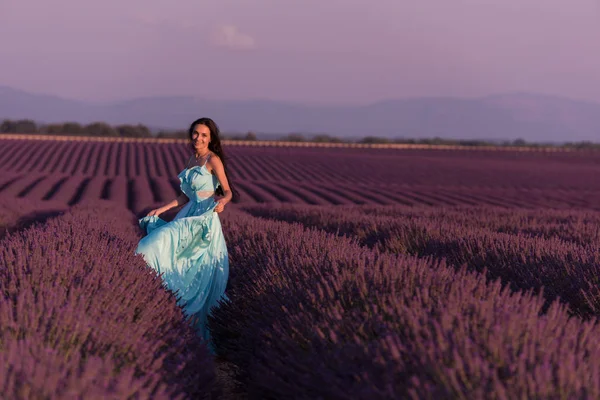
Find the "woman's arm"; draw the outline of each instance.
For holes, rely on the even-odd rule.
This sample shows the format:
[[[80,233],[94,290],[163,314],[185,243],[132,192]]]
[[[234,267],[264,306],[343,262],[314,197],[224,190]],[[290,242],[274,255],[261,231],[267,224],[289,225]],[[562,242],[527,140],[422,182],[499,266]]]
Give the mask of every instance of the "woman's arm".
[[[189,200],[189,199],[183,192],[179,197],[163,206],[153,210],[149,212],[147,216],[151,216],[155,215],[157,216],[175,207],[177,207],[186,204]]]
[[[231,201],[232,197],[232,193],[230,188],[229,183],[224,170],[223,164],[219,157],[211,157],[208,162],[212,168],[212,171],[218,179],[221,186],[223,190],[224,196],[214,200],[218,203],[215,209],[216,212],[221,212],[226,204]]]

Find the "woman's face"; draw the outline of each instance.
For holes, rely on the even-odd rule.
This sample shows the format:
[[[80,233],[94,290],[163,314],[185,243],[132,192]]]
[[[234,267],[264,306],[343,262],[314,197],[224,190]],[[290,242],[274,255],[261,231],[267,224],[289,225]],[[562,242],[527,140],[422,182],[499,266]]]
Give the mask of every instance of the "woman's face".
[[[210,141],[210,129],[205,125],[200,124],[196,126],[192,135],[192,144],[196,152],[201,153],[205,153],[208,149],[208,145]]]

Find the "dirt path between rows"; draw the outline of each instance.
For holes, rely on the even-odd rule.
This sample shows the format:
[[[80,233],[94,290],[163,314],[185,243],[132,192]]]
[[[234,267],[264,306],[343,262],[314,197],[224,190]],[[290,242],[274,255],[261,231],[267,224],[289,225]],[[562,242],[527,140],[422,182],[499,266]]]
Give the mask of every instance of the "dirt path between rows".
[[[221,399],[226,400],[247,400],[247,394],[243,393],[241,385],[234,379],[234,367],[232,363],[219,359],[215,359],[215,364],[217,379],[217,384],[223,388],[223,394]]]

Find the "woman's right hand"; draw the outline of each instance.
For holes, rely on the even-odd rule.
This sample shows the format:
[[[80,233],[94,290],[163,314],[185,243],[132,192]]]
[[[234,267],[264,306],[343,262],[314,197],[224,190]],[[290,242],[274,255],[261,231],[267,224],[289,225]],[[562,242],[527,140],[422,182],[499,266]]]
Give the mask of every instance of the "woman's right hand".
[[[148,216],[157,216],[163,212],[165,211],[161,208],[157,208],[159,209],[154,209],[150,211],[147,215]]]

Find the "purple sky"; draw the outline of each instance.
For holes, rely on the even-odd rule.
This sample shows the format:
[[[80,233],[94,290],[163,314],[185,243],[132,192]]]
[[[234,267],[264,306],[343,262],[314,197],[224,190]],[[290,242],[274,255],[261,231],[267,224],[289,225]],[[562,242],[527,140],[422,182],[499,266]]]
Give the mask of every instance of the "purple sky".
[[[532,91],[600,101],[600,0],[201,0],[0,0],[0,84],[31,91],[89,100],[109,100],[151,95],[195,95],[199,97],[224,99],[261,98],[316,103],[345,103],[362,104],[383,99],[419,96],[476,96],[509,91]]]

